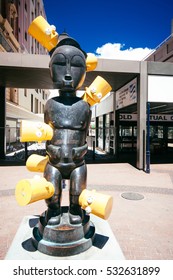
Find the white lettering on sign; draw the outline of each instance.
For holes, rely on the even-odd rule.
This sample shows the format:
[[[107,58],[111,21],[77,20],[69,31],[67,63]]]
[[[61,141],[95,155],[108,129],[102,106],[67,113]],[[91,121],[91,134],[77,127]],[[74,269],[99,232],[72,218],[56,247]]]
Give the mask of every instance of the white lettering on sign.
[[[173,115],[165,115],[157,114],[159,115],[151,114],[150,115],[150,121],[168,122],[169,122],[173,121]],[[122,121],[137,121],[137,114],[120,114],[119,116],[119,120]]]

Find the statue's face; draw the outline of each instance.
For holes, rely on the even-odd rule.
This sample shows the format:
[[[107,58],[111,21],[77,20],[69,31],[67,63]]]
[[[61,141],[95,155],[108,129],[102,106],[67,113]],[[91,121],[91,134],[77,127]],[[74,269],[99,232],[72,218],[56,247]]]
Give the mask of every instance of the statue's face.
[[[84,82],[86,69],[86,63],[84,54],[77,48],[73,46],[66,45],[62,45],[55,50],[51,58],[49,66],[50,67],[51,77],[53,81],[54,87],[54,88],[64,90],[74,90],[80,88]]]

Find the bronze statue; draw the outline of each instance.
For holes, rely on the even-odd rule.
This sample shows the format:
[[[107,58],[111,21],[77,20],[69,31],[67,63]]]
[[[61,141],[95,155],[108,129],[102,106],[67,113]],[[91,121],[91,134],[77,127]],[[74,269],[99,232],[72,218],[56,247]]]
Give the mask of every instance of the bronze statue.
[[[50,62],[50,70],[53,83],[55,88],[59,89],[59,96],[58,96],[47,101],[45,108],[44,119],[45,123],[49,124],[53,129],[53,136],[51,140],[47,141],[46,146],[46,150],[49,157],[49,162],[48,162],[44,172],[44,177],[53,184],[55,188],[55,192],[53,196],[46,200],[48,207],[46,218],[49,224],[55,224],[60,222],[61,212],[61,205],[62,179],[69,179],[70,181],[69,213],[70,223],[74,224],[81,223],[82,217],[82,211],[79,202],[79,197],[82,191],[86,186],[87,169],[85,164],[84,157],[87,151],[87,147],[86,138],[90,122],[91,113],[89,104],[84,101],[80,98],[76,96],[76,91],[84,81],[86,69],[86,55],[84,51],[82,51],[78,43],[74,39],[67,37],[61,40],[52,54]]]
[[[51,56],[49,66],[54,88],[59,90],[59,95],[48,100],[45,106],[44,119],[44,123],[22,121],[21,126],[21,141],[46,141],[46,157],[31,154],[26,163],[27,168],[31,171],[43,172],[43,178],[25,179],[20,181],[16,187],[16,199],[20,205],[26,205],[41,199],[45,199],[48,207],[46,211],[39,217],[38,223],[33,230],[33,244],[40,252],[51,255],[60,256],[74,255],[83,252],[92,246],[93,241],[95,234],[95,227],[87,214],[92,213],[104,219],[108,218],[111,211],[112,203],[112,197],[86,190],[87,170],[84,157],[87,152],[87,145],[86,140],[91,118],[91,106],[99,102],[111,89],[110,85],[102,78],[98,76],[91,85],[86,90],[81,98],[76,96],[76,90],[82,86],[87,71],[93,70],[97,64],[97,60],[91,55],[88,60],[87,54],[83,51],[77,41],[65,34],[58,36],[54,27],[49,26],[45,20],[40,15],[31,25],[29,31],[32,36],[36,36],[39,42],[49,50]],[[70,181],[69,198],[69,206],[65,207],[61,207],[62,182],[66,179]]]

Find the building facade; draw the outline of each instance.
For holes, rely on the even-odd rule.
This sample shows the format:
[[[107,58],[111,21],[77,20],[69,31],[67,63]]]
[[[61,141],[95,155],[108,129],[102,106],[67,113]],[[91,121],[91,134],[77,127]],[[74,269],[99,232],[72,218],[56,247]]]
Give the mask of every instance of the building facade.
[[[139,62],[139,69],[140,77],[136,72],[136,77],[134,77],[120,87],[102,102],[96,106],[93,111],[93,119],[95,119],[95,126],[96,128],[94,136],[95,142],[97,147],[104,152],[112,154],[117,158],[125,158],[124,155],[136,159],[136,166],[140,169],[147,170],[147,165],[151,160],[155,159],[159,161],[166,157],[170,161],[173,154],[173,126],[172,122],[173,118],[173,73],[171,64],[173,61],[173,33],[144,61]],[[128,68],[131,62],[126,62]],[[169,71],[166,70],[170,67]],[[165,68],[163,63],[165,63]]]
[[[47,54],[47,51],[34,39],[30,36],[27,31],[30,24],[37,16],[41,15],[46,18],[43,1],[41,0],[16,0],[12,1],[0,0],[0,52],[13,52],[39,54]],[[19,140],[19,136],[18,132],[19,124],[21,117],[26,118],[37,118],[38,115],[34,114],[43,114],[44,110],[44,106],[48,98],[49,90],[39,89],[5,88],[6,104],[6,124],[5,124],[7,132],[6,137],[7,148],[9,148],[11,143],[15,142]],[[14,106],[18,109],[16,111]]]

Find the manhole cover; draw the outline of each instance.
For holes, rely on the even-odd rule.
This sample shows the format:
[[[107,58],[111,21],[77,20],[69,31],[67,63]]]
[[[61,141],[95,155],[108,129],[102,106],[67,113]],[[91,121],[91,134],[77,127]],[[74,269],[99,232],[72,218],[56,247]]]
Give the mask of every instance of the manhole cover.
[[[144,196],[142,194],[129,192],[127,193],[122,193],[121,195],[124,199],[133,200],[140,200],[144,199]]]

